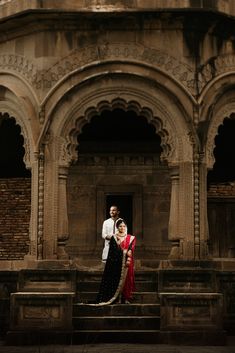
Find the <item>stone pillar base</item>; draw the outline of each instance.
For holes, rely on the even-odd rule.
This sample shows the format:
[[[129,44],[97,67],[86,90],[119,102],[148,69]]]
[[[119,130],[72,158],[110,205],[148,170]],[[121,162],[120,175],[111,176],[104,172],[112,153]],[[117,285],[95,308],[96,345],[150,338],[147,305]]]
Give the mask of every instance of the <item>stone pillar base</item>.
[[[161,333],[167,343],[178,344],[201,344],[224,345],[226,337],[223,327],[222,317],[223,295],[219,293],[203,293],[197,292],[171,293],[160,293],[161,307]]]
[[[10,329],[7,334],[6,340],[8,344],[33,344],[42,342],[47,343],[53,343],[58,342],[57,339],[61,340],[62,342],[66,341],[72,332],[72,305],[73,293],[61,292],[62,293],[48,292],[18,292],[11,294],[10,313]]]

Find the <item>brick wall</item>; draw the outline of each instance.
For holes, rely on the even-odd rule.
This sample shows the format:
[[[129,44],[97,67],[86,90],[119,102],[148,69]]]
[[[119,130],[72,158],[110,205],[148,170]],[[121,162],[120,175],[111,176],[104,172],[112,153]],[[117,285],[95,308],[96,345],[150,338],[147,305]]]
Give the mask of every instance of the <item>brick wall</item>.
[[[31,200],[31,178],[13,178],[11,179],[0,179],[0,260],[4,260],[23,259],[24,255],[28,253],[29,237],[30,208]]]
[[[208,195],[209,199],[211,197],[235,197],[235,182],[226,182],[224,183],[212,184],[209,186]]]

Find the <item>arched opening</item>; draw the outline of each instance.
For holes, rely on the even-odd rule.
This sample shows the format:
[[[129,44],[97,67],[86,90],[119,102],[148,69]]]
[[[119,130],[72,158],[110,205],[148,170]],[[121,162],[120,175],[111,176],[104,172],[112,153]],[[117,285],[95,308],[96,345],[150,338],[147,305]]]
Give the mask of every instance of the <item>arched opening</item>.
[[[14,178],[18,177],[29,178],[31,175],[30,171],[26,169],[23,159],[25,151],[23,145],[24,140],[21,134],[21,130],[20,126],[16,124],[15,118],[9,118],[8,114],[4,114],[4,115],[0,117],[0,178]]]
[[[212,170],[208,174],[208,182],[209,184],[217,182],[219,183],[226,182],[233,182],[235,179],[235,160],[233,157],[233,152],[235,149],[235,114],[232,114],[230,118],[225,118],[223,122],[219,127],[217,136],[215,138],[215,147],[214,152],[215,162]]]
[[[139,116],[133,111],[125,111],[121,109],[114,109],[113,111],[107,110],[102,111],[100,116],[95,115],[92,119],[92,124],[87,124],[83,127],[82,132],[78,139],[79,144],[78,149],[79,154],[92,152],[105,153],[109,152],[112,153],[155,153],[160,156],[162,150],[160,144],[161,140],[159,135],[156,134],[154,125],[148,124],[146,117]]]
[[[29,240],[29,227],[31,203],[31,173],[26,168],[23,159],[25,151],[23,146],[24,140],[22,135],[20,126],[16,124],[15,119],[8,116],[8,114],[2,114],[0,117],[0,185],[1,189],[0,208],[0,258],[3,260],[23,259],[28,252]]]
[[[224,119],[222,124],[218,127],[218,133],[215,139],[215,145],[214,152],[215,162],[212,170],[208,174],[208,217],[210,236],[210,244],[209,242],[211,253],[216,257],[235,257],[235,176],[235,161],[234,157],[235,145],[235,114],[231,114],[231,116]]]
[[[129,232],[135,234],[139,241],[139,251],[141,246],[149,249],[153,256],[166,257],[169,251],[168,232],[168,224],[170,204],[170,195],[171,185],[168,166],[160,162],[160,156],[162,151],[161,144],[161,139],[153,125],[148,123],[147,119],[133,110],[115,109],[105,109],[100,113],[95,113],[89,122],[84,125],[81,132],[78,136],[78,160],[76,165],[70,167],[68,178],[68,204],[69,232],[70,236],[67,247],[71,257],[82,256],[86,254],[92,254],[96,259],[100,259],[103,241],[101,235],[103,220],[109,217],[108,212],[111,204],[116,204],[120,209],[122,217],[126,219]],[[142,252],[139,256],[145,256]]]

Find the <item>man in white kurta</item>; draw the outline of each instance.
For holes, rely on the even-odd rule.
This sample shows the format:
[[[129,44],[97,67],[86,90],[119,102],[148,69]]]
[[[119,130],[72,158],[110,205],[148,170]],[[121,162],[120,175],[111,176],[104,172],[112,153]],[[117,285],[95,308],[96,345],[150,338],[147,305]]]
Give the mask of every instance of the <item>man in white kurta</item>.
[[[117,232],[116,223],[119,218],[119,214],[120,212],[117,206],[114,205],[110,207],[110,211],[109,212],[111,217],[106,220],[103,222],[102,233],[102,237],[104,240],[104,246],[102,254],[102,262],[104,262],[105,263],[107,259],[109,248],[109,244],[111,237]]]

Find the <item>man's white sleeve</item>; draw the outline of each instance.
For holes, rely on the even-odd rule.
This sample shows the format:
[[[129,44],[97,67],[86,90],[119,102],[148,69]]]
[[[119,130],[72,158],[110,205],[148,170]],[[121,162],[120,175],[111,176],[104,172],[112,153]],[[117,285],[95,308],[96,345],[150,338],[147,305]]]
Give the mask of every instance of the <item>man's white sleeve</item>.
[[[102,238],[105,239],[107,239],[105,238],[109,235],[108,232],[108,226],[106,221],[103,222],[102,233]]]

